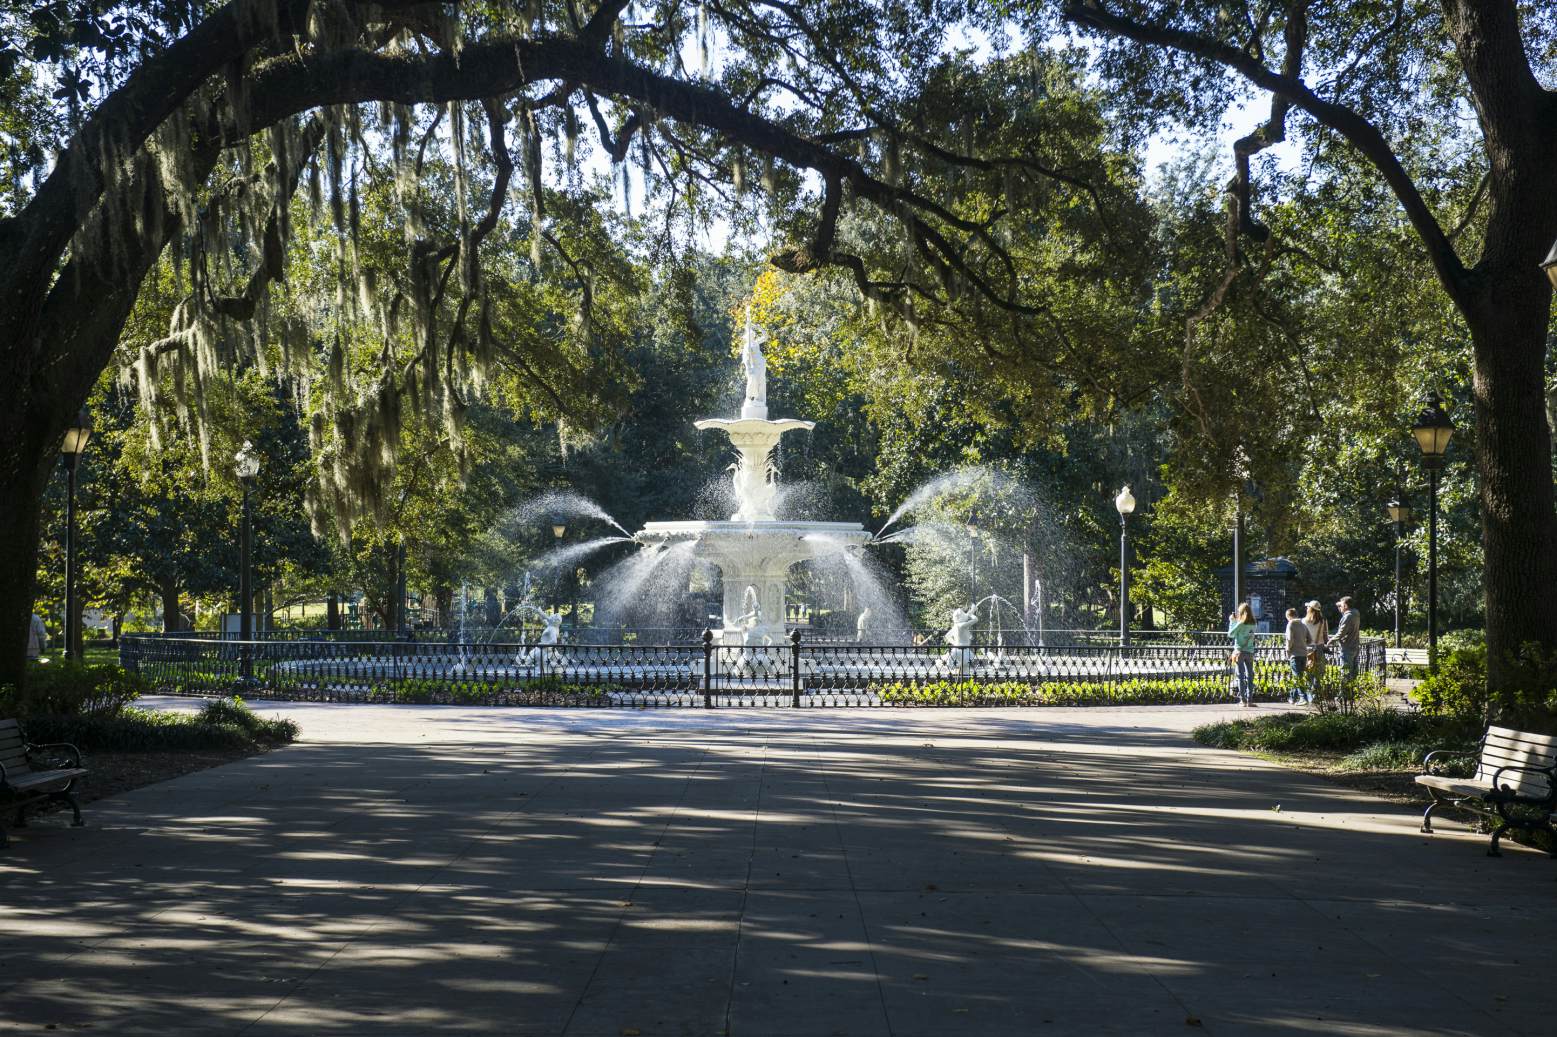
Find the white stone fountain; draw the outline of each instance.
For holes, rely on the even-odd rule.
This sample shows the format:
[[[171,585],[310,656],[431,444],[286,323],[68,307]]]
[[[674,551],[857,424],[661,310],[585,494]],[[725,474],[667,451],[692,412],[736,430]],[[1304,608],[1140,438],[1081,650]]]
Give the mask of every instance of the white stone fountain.
[[[722,628],[714,633],[721,645],[764,645],[780,643],[785,635],[785,588],[789,569],[796,563],[837,551],[853,549],[869,540],[870,534],[858,523],[778,520],[776,513],[778,474],[771,454],[785,432],[814,428],[814,422],[793,419],[769,420],[766,393],[766,361],[747,307],[743,351],[746,392],[739,419],[707,418],[694,423],[699,430],[718,429],[728,436],[738,455],[732,469],[737,510],[728,521],[676,521],[647,523],[634,539],[647,546],[694,541],[696,554],[720,568],[723,586]]]

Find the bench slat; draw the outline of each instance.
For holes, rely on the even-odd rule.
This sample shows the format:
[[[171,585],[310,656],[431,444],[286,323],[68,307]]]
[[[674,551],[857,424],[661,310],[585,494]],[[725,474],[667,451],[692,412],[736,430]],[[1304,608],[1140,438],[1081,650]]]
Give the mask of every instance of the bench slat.
[[[1487,733],[1489,738],[1493,737],[1541,747],[1549,751],[1557,752],[1557,735],[1548,735],[1525,732],[1498,726],[1489,726]]]
[[[78,768],[36,772],[23,776],[14,778],[8,776],[6,784],[15,789],[27,789],[36,786],[54,783],[62,784],[72,779],[87,774],[86,770]]]

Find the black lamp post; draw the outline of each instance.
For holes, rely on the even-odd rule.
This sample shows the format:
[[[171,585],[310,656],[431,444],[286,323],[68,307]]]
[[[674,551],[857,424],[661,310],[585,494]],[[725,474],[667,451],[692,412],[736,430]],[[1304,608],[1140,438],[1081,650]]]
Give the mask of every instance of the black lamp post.
[[[559,514],[552,518],[551,528],[555,541],[559,547],[566,535],[567,529],[564,518]],[[554,610],[560,609],[561,588],[561,573],[559,572],[554,594],[553,605]]]
[[[1115,498],[1116,509],[1120,517],[1120,647],[1128,647],[1131,610],[1129,592],[1129,563],[1128,517],[1135,510],[1136,502],[1127,484]]]
[[[1438,393],[1429,393],[1426,405],[1411,428],[1412,433],[1422,453],[1423,465],[1429,475],[1429,588],[1428,592],[1429,658],[1430,666],[1435,665],[1438,630],[1437,615],[1437,564],[1436,557],[1437,495],[1439,475],[1445,464],[1445,454],[1454,432],[1454,426],[1442,407]]]
[[[1396,536],[1395,552],[1394,607],[1395,648],[1400,648],[1402,637],[1402,619],[1404,608],[1402,574],[1402,556],[1406,527],[1412,519],[1412,511],[1409,505],[1405,504],[1402,497],[1398,496],[1385,506],[1390,521],[1394,524]]]
[[[250,642],[253,637],[252,521],[251,489],[260,469],[260,460],[249,441],[245,440],[242,446],[234,456],[234,471],[242,489],[242,502],[240,540],[240,656],[242,681],[247,684],[252,678],[252,652]]]
[[[76,592],[78,538],[75,510],[75,496],[79,463],[93,432],[88,410],[82,408],[72,426],[66,430],[61,448],[67,476],[66,553],[64,647],[66,658],[80,661],[82,657],[80,610]]]
[[[976,561],[976,552],[978,536],[978,512],[974,510],[969,512],[965,525],[969,540],[969,599],[970,607],[975,603],[976,587],[975,571]]]

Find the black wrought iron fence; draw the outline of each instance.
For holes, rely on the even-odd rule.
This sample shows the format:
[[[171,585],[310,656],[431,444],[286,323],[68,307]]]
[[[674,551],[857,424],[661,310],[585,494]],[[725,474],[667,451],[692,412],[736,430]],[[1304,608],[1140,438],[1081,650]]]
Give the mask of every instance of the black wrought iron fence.
[[[697,642],[678,644],[555,644],[273,639],[241,641],[208,637],[126,635],[120,642],[121,661],[161,692],[201,695],[233,693],[293,700],[594,706],[837,705],[1006,705],[1224,702],[1231,697],[1232,671],[1227,644],[1025,645],[865,644],[805,641],[797,634],[776,643],[721,644],[707,631]],[[1295,684],[1283,645],[1265,643],[1256,648],[1257,696],[1271,700],[1286,696]],[[1382,640],[1364,640],[1358,669],[1379,681],[1385,671]],[[1334,695],[1348,689],[1338,654],[1332,653],[1325,680]]]

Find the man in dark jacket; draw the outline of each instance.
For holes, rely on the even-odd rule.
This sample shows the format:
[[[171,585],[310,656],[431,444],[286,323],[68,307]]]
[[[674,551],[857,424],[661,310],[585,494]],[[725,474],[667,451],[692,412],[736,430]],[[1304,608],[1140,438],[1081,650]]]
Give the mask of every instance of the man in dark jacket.
[[[1343,596],[1336,603],[1341,613],[1336,631],[1331,638],[1331,643],[1340,646],[1342,668],[1342,701],[1351,701],[1352,688],[1358,673],[1360,650],[1360,613],[1353,607],[1351,596]]]

